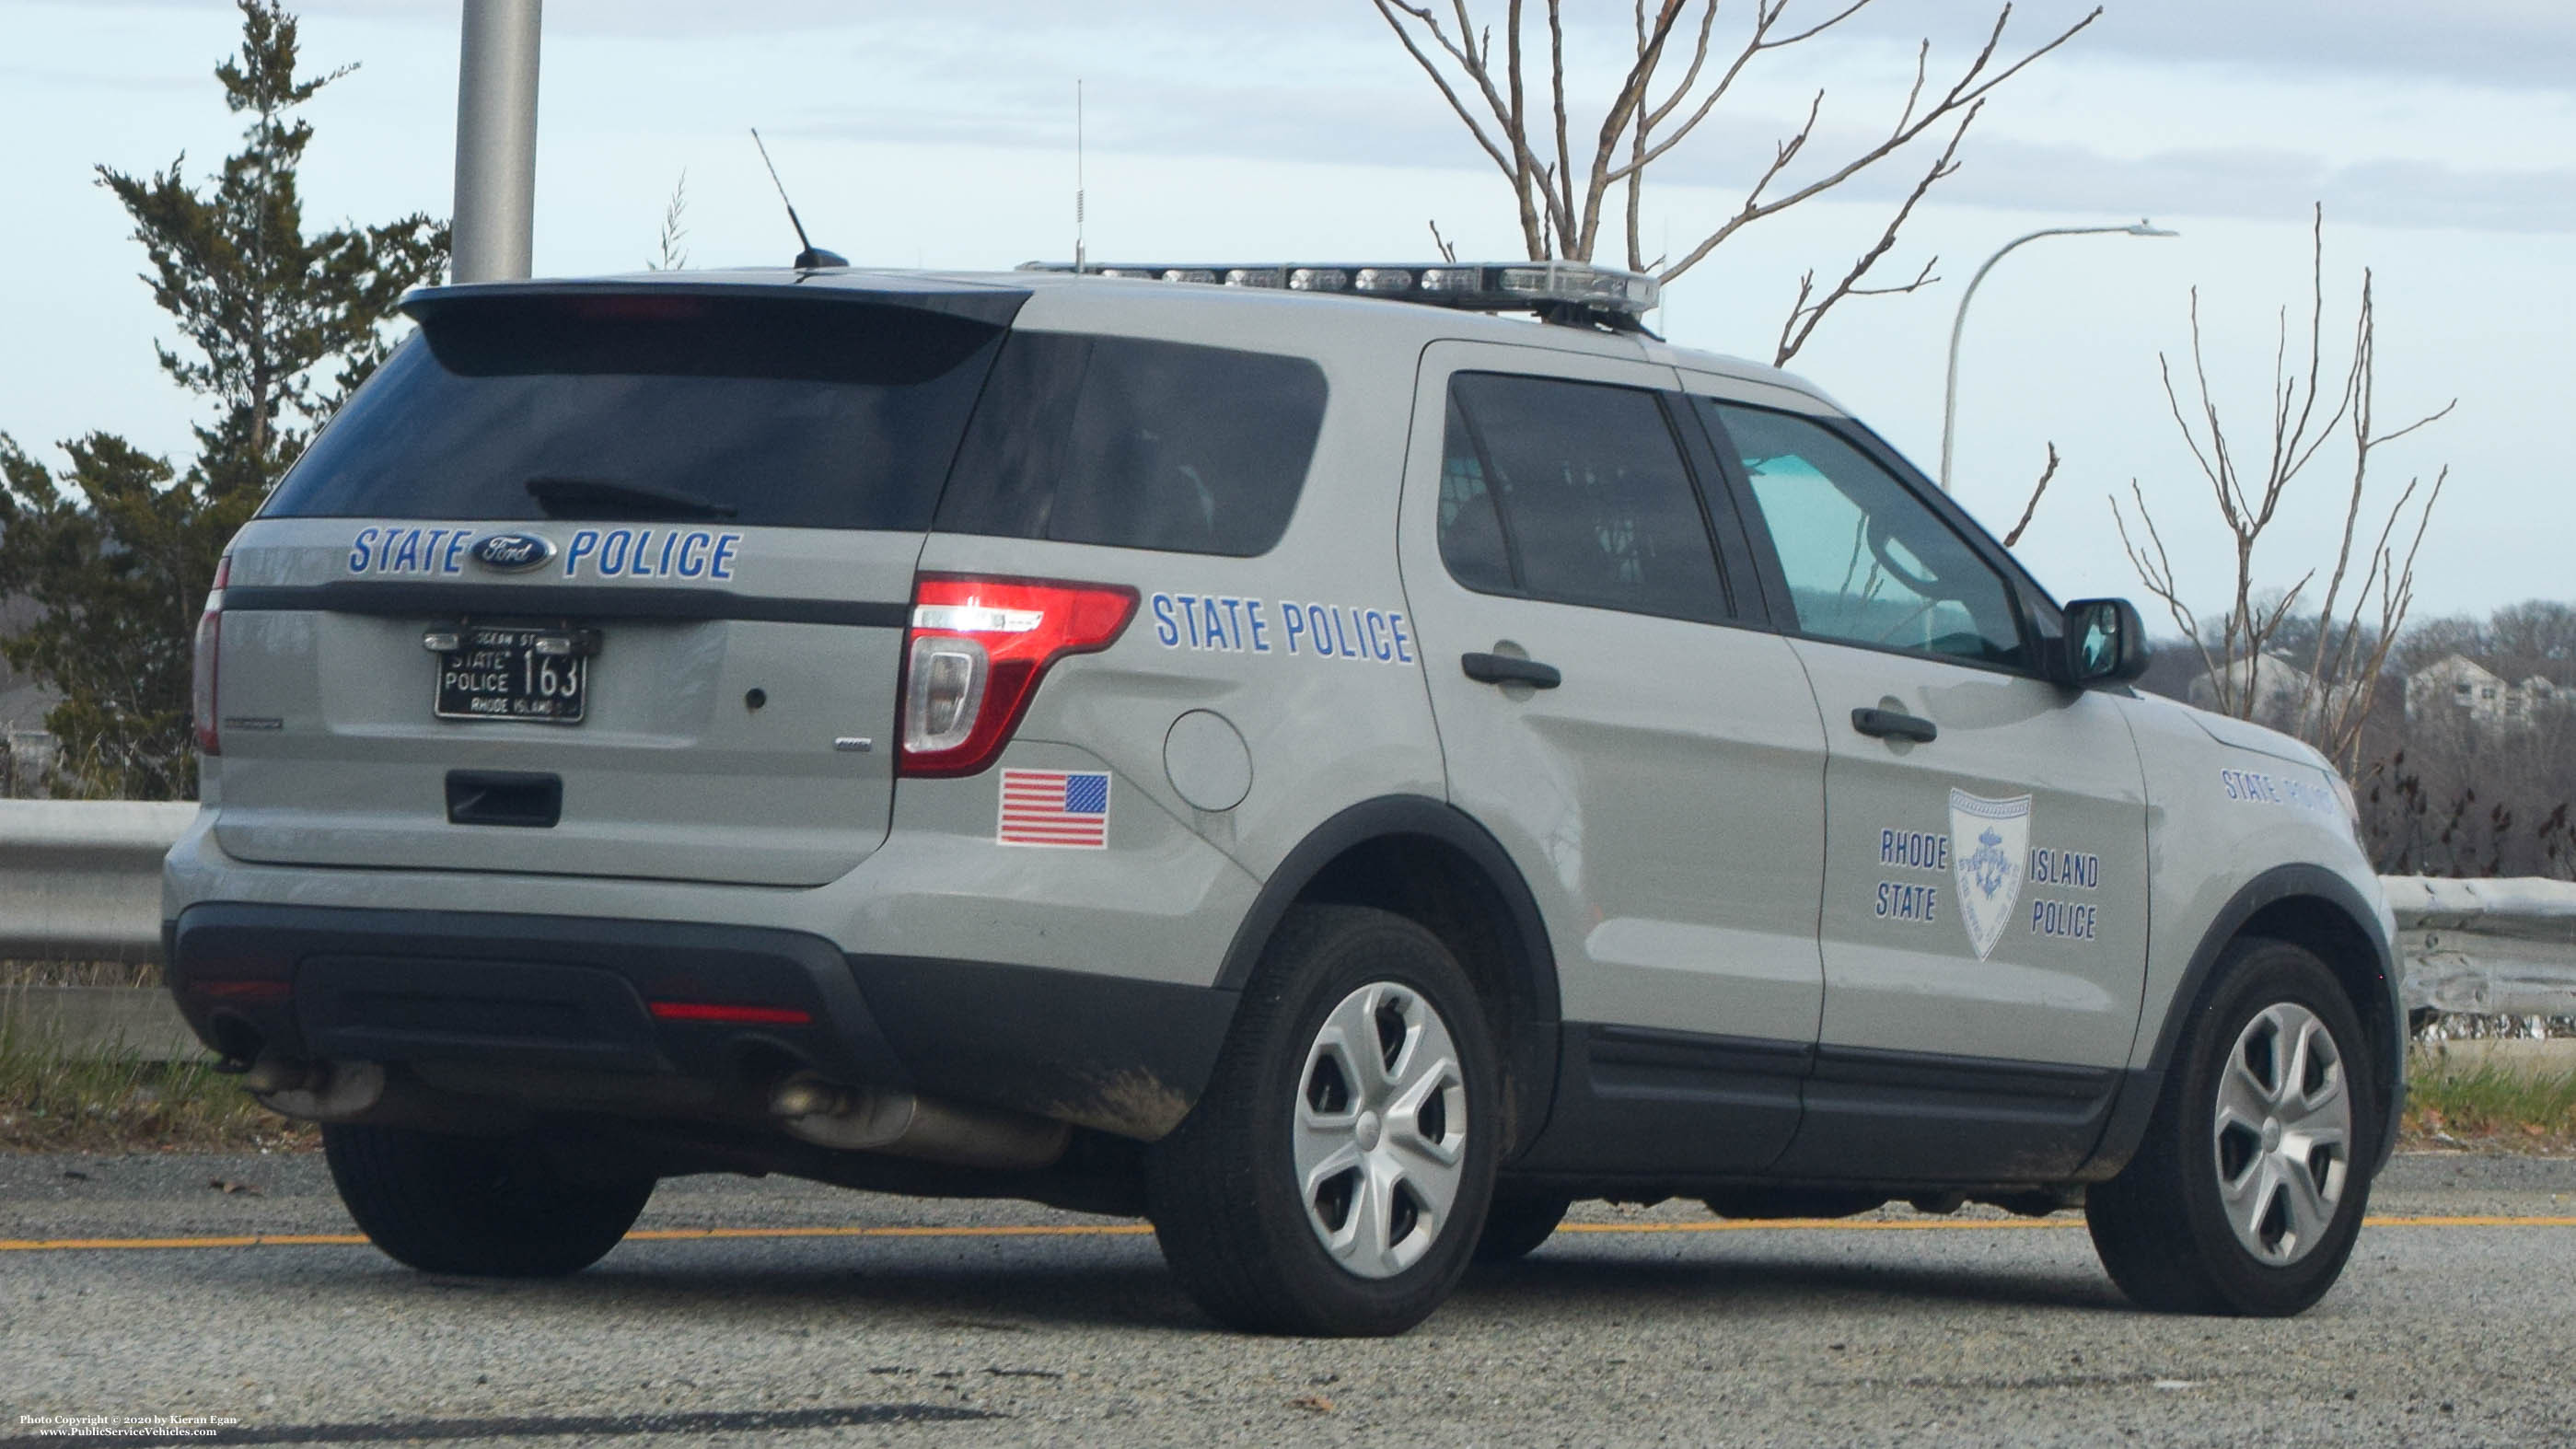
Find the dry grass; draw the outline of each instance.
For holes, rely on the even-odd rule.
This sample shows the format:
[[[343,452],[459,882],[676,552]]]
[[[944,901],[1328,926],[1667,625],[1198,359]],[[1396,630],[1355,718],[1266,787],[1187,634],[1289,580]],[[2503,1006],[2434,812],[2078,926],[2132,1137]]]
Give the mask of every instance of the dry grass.
[[[2576,1070],[2534,1070],[2488,1059],[2456,1058],[2437,1051],[2417,1053],[2410,1063],[2408,1103],[2401,1146],[2463,1148],[2531,1153],[2576,1153]]]
[[[159,987],[164,983],[159,965],[153,962],[0,960],[0,989],[19,987]]]
[[[278,1116],[257,1105],[233,1078],[214,1072],[210,1059],[179,1062],[147,1061],[132,1053],[100,1057],[69,1054],[53,1041],[0,1034],[0,1151],[93,1152],[296,1150],[319,1146],[315,1129]]]

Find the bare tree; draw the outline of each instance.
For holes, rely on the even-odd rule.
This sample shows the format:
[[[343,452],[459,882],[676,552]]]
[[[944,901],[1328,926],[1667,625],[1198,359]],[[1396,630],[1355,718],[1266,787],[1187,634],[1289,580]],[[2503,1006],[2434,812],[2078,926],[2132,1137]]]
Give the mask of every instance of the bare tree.
[[[2061,457],[2051,440],[2046,446],[2046,461],[2018,521],[2003,540],[2004,547],[2010,549],[2016,545],[2034,518],[2036,510],[2060,467]]]
[[[1563,0],[1544,0],[1546,99],[1534,103],[1523,0],[1508,0],[1498,65],[1492,28],[1478,25],[1465,0],[1450,0],[1446,22],[1434,5],[1374,0],[1377,10],[1512,187],[1528,257],[1594,260],[1613,188],[1623,187],[1626,266],[1669,283],[1751,225],[1839,187],[1939,128],[1947,139],[1879,236],[1832,285],[1821,288],[1812,269],[1803,277],[1779,337],[1775,361],[1786,364],[1835,305],[1849,297],[1911,292],[1935,281],[1932,258],[1907,282],[1873,287],[1868,280],[1918,203],[1936,183],[1957,171],[1959,147],[1989,92],[2094,22],[2100,8],[2010,63],[1997,63],[2012,6],[2003,5],[1983,46],[1944,90],[1930,92],[1929,39],[1919,45],[1914,79],[1893,122],[1848,157],[1799,169],[1824,113],[1825,91],[1816,92],[1802,121],[1757,168],[1736,212],[1678,258],[1644,258],[1640,207],[1645,173],[1701,128],[1749,66],[1765,55],[1817,39],[1868,7],[1875,0],[1839,0],[1840,8],[1798,28],[1785,23],[1796,0],[1752,0],[1748,28],[1730,54],[1718,48],[1718,0],[1632,0],[1634,59],[1607,100],[1596,129],[1581,138],[1567,98]],[[1685,43],[1690,54],[1678,82],[1658,99],[1657,74]]]
[[[2280,312],[2272,387],[2268,399],[2268,450],[2255,473],[2231,442],[2207,374],[2196,287],[2190,305],[2195,404],[2187,416],[2168,358],[2158,356],[2169,409],[2207,484],[2234,551],[2233,600],[2213,629],[2185,605],[2163,538],[2137,480],[2130,484],[2140,532],[2134,537],[2116,494],[2111,500],[2123,546],[2149,592],[2164,604],[2200,658],[2218,711],[2249,718],[2278,689],[2265,681],[2267,665],[2318,575],[2313,567],[2276,595],[2262,588],[2255,552],[2291,487],[2328,445],[2340,439],[2351,455],[2350,486],[2339,543],[2316,614],[2314,640],[2303,640],[2294,726],[2349,774],[2354,771],[2379,677],[2410,607],[2416,555],[2449,471],[2445,464],[2426,489],[2420,477],[2410,479],[2378,520],[2374,539],[2362,539],[2371,459],[2377,449],[2448,415],[2457,399],[2400,427],[2379,431],[2375,410],[2375,319],[2372,275],[2365,269],[2359,296],[2350,363],[2333,393],[2324,391],[2322,207],[2312,221],[2312,298],[2303,362],[2291,352],[2288,308]]]
[[[2576,606],[2556,601],[2534,599],[2495,610],[2485,631],[2488,646],[2497,654],[2555,660],[2576,659]]]

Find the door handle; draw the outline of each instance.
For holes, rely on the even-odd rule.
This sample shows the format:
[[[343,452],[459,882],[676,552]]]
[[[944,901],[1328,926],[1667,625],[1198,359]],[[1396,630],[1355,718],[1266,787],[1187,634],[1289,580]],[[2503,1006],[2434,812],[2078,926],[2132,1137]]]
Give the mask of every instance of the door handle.
[[[1858,732],[1875,737],[1904,739],[1920,743],[1930,743],[1938,737],[1938,728],[1932,721],[1899,711],[1870,707],[1853,709],[1851,716],[1853,726]]]
[[[1489,653],[1468,653],[1461,657],[1462,669],[1468,678],[1481,682],[1499,684],[1510,682],[1526,683],[1540,689],[1555,688],[1563,682],[1561,672],[1554,667],[1533,660]]]

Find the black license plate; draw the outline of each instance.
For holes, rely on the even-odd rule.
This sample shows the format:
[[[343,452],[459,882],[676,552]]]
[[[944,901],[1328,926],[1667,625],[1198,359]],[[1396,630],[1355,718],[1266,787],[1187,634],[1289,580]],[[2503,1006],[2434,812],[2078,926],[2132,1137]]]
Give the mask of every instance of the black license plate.
[[[455,648],[437,648],[440,662],[433,711],[437,719],[494,720],[579,725],[584,717],[587,693],[587,663],[596,646],[588,632],[561,626],[466,625],[454,631]]]

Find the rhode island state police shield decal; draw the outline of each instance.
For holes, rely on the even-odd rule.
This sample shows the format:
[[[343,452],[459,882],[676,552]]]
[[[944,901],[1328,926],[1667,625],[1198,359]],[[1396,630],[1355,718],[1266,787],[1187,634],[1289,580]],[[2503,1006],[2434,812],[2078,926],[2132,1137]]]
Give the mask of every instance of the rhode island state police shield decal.
[[[1992,800],[1955,789],[1950,792],[1950,828],[1959,913],[1979,960],[1986,960],[2010,923],[2025,878],[2032,799],[2031,795]]]

